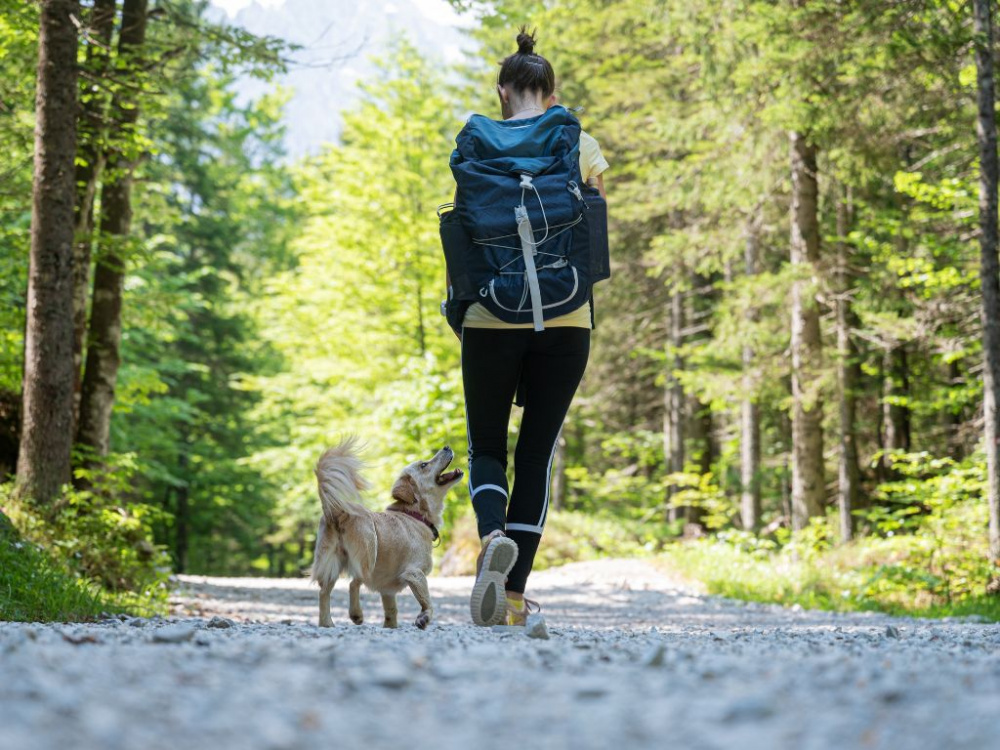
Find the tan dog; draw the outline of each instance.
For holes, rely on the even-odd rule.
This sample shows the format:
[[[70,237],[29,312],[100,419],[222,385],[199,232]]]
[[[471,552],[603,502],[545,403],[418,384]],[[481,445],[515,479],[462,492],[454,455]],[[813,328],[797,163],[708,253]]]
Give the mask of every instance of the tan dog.
[[[324,516],[320,519],[311,576],[320,586],[320,627],[331,627],[330,596],[337,580],[342,574],[351,577],[349,616],[355,624],[364,622],[359,596],[361,584],[381,594],[384,611],[384,627],[397,628],[396,594],[408,586],[422,608],[414,623],[423,630],[430,623],[433,612],[426,579],[432,568],[431,550],[442,521],[444,496],[463,476],[461,469],[445,472],[455,455],[449,447],[443,448],[429,461],[415,462],[404,469],[392,488],[393,503],[383,512],[372,512],[360,504],[360,492],[370,486],[360,473],[362,464],[355,452],[355,438],[350,438],[325,452],[315,468]]]

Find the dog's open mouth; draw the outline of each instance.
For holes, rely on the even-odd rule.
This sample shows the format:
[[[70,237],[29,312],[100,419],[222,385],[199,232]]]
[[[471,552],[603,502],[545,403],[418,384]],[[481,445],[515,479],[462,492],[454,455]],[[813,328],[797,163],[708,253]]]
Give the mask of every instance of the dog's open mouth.
[[[438,485],[441,486],[448,484],[459,479],[463,476],[463,472],[459,469],[448,472],[444,472],[438,475],[435,480]]]

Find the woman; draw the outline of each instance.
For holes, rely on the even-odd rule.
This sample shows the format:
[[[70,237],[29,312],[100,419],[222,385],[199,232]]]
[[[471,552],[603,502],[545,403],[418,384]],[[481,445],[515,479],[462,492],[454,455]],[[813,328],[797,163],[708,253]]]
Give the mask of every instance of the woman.
[[[543,331],[534,331],[531,323],[511,324],[498,319],[478,302],[467,309],[462,324],[462,362],[470,458],[469,485],[482,545],[471,600],[472,621],[480,625],[508,624],[523,625],[529,610],[538,606],[523,596],[546,519],[552,462],[562,425],[588,361],[592,316],[588,303],[567,314],[545,321]],[[518,52],[502,60],[497,87],[503,120],[537,118],[556,102],[554,70],[548,60],[534,52],[535,37],[522,28],[517,38]],[[608,165],[593,137],[580,133],[580,166],[583,179],[604,193],[603,174]],[[507,438],[511,404],[520,382],[525,407],[514,458],[514,492],[507,492]]]

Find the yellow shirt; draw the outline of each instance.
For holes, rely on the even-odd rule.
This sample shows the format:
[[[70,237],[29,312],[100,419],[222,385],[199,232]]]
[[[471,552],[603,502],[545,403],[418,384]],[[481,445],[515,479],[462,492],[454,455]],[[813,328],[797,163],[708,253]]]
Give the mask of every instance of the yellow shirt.
[[[580,168],[583,179],[586,183],[603,173],[609,166],[600,149],[598,142],[592,136],[581,130],[580,139]],[[469,307],[463,320],[463,327],[498,329],[533,329],[533,323],[513,324],[507,323],[496,317],[483,305],[477,302]],[[576,327],[591,328],[591,311],[588,303],[569,313],[544,322],[545,327]]]

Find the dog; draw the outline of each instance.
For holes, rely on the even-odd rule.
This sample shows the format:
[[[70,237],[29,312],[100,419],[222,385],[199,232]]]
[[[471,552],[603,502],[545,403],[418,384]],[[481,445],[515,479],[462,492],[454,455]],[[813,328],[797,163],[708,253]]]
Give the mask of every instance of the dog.
[[[370,486],[361,474],[362,463],[356,452],[356,438],[350,438],[323,453],[315,469],[322,509],[310,579],[320,585],[319,627],[331,627],[330,600],[335,583],[342,574],[351,578],[349,616],[356,625],[364,621],[359,597],[361,584],[381,594],[385,628],[397,628],[396,594],[408,586],[422,608],[414,624],[424,630],[434,616],[426,579],[432,568],[432,544],[439,537],[445,494],[463,478],[462,470],[446,471],[454,458],[451,447],[442,448],[430,460],[413,462],[402,471],[392,488],[393,503],[383,512],[372,512],[360,504],[360,493]]]

